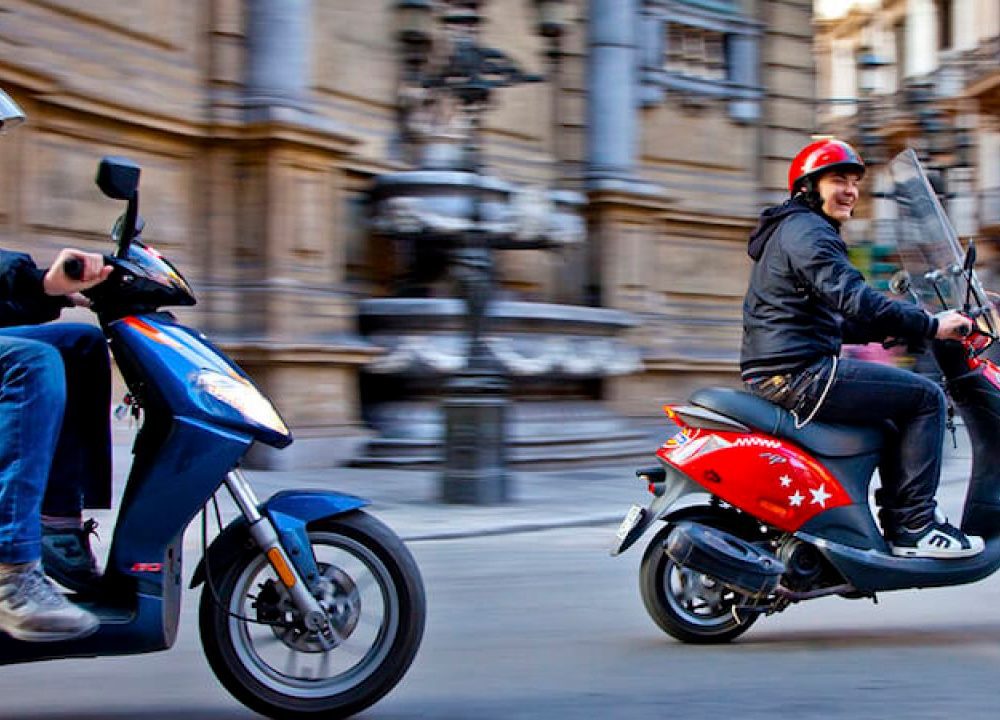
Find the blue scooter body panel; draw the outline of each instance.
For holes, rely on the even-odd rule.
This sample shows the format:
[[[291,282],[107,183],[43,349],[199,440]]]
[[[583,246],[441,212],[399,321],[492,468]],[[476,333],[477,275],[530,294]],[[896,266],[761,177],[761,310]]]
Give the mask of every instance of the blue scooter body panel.
[[[166,312],[146,315],[125,317],[110,324],[107,330],[117,357],[124,353],[129,355],[133,365],[150,381],[149,385],[156,393],[170,415],[199,419],[250,434],[254,439],[279,448],[285,447],[293,441],[287,429],[283,432],[261,425],[197,387],[195,380],[199,372],[208,371],[235,378],[246,384],[249,392],[255,392],[266,402],[265,398],[242,370],[200,332],[182,325]]]
[[[196,331],[183,327],[164,314],[122,318],[105,328],[124,376],[144,387],[143,408],[146,416],[135,443],[133,463],[123,496],[105,570],[105,591],[94,602],[80,602],[102,618],[100,629],[86,638],[55,643],[25,643],[0,632],[0,665],[43,659],[142,653],[169,648],[175,640],[182,588],[182,533],[256,439],[279,446],[290,443],[291,438],[253,424],[237,412],[198,401],[192,379],[200,370],[242,375],[241,370]],[[287,499],[278,503],[285,511],[307,512],[298,508],[307,503]]]

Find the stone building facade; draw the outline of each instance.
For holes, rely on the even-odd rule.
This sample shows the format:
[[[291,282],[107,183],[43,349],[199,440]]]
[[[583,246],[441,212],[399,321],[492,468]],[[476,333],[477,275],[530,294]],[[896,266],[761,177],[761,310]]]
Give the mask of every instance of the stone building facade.
[[[962,239],[978,238],[981,273],[988,285],[995,286],[1000,268],[1000,38],[1000,5],[994,0],[881,0],[853,8],[849,13],[817,24],[817,66],[821,113],[818,120],[823,129],[852,140],[873,162],[869,187],[886,190],[891,184],[882,163],[904,148],[913,146],[939,180],[949,216]],[[850,229],[855,241],[891,245],[892,202],[878,200],[862,208]]]
[[[0,143],[0,244],[29,251],[44,264],[65,244],[102,251],[118,208],[99,194],[91,179],[102,154],[127,155],[143,166],[142,204],[147,240],[176,262],[197,291],[200,304],[182,313],[232,352],[274,399],[299,439],[283,464],[324,464],[343,457],[364,434],[358,376],[384,349],[358,333],[358,303],[390,293],[393,250],[370,233],[366,200],[375,177],[407,167],[399,142],[399,53],[393,29],[399,2],[341,0],[90,0],[8,0],[0,10],[0,84],[26,109],[30,122]],[[629,312],[637,321],[624,338],[641,353],[641,371],[602,379],[591,390],[602,403],[629,417],[656,417],[663,402],[680,398],[698,384],[735,382],[742,296],[748,267],[744,242],[761,206],[783,198],[787,162],[815,128],[812,0],[566,0],[570,22],[552,66],[544,58],[545,42],[534,33],[532,1],[494,0],[483,4],[485,42],[505,50],[525,69],[547,75],[547,81],[498,90],[484,127],[484,159],[491,173],[507,181],[575,191],[584,201],[587,241],[560,256],[538,250],[504,253],[498,259],[502,298],[596,306]]]

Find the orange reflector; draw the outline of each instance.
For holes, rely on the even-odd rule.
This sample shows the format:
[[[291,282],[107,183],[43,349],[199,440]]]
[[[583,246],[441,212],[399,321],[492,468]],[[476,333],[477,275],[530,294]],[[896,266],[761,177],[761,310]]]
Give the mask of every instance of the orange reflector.
[[[763,508],[779,516],[785,516],[789,510],[787,508],[765,499],[759,500],[759,505]]]
[[[282,582],[285,586],[290,588],[295,585],[296,579],[290,568],[288,566],[279,548],[274,547],[267,552],[267,556]]]

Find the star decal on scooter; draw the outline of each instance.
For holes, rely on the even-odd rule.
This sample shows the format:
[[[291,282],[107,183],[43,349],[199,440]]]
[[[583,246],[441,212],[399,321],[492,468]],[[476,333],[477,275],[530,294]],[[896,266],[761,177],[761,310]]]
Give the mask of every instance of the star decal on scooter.
[[[782,487],[789,487],[792,482],[792,478],[787,475],[783,475],[778,479]]]
[[[793,507],[797,507],[801,506],[804,499],[804,497],[797,489],[795,493],[788,498],[790,506]]]
[[[810,489],[809,491],[813,496],[809,504],[818,504],[820,507],[825,508],[825,504],[828,499],[832,497],[832,495],[826,491],[824,482],[818,489]]]

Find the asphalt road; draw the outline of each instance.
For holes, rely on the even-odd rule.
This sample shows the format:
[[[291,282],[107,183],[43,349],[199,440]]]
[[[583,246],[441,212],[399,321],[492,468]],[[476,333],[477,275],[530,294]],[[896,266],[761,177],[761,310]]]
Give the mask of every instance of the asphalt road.
[[[991,579],[969,587],[883,595],[879,602],[826,599],[794,607],[782,615],[760,621],[744,638],[729,646],[705,648],[680,645],[661,633],[643,611],[636,581],[640,549],[614,559],[605,552],[613,530],[609,527],[570,529],[411,544],[428,586],[429,617],[424,644],[403,684],[361,717],[373,720],[463,720],[645,718],[833,718],[996,718],[1000,691],[1000,581]],[[201,653],[197,638],[194,594],[186,598],[180,639],[171,651],[148,656],[51,662],[0,668],[0,717],[39,720],[115,720],[130,718],[212,720],[252,717],[217,684]]]

